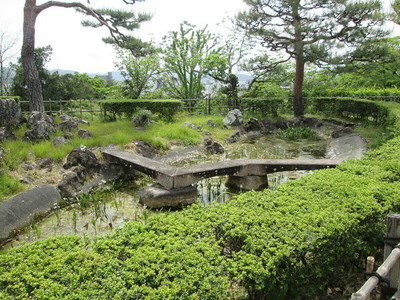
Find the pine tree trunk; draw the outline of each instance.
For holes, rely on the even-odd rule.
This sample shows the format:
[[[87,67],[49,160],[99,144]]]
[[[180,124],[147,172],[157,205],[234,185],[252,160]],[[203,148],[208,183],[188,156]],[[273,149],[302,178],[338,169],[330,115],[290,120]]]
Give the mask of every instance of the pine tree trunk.
[[[304,78],[304,69],[305,65],[304,61],[300,58],[296,58],[295,80],[294,82],[293,91],[293,104],[294,114],[296,117],[304,115],[304,107],[302,91]]]
[[[36,0],[26,0],[24,10],[23,39],[23,43],[21,51],[22,66],[24,70],[28,93],[29,101],[29,105],[30,111],[44,111],[42,88],[40,80],[39,75],[35,62],[34,50],[35,48],[35,25],[38,14],[36,11]]]

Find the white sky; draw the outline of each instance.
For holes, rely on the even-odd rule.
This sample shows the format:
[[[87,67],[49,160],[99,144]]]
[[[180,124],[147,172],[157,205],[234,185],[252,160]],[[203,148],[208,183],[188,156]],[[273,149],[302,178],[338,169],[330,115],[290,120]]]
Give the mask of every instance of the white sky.
[[[51,45],[53,52],[51,62],[47,65],[48,69],[63,69],[91,73],[104,73],[115,70],[114,63],[115,59],[113,47],[105,44],[100,38],[108,35],[107,29],[95,29],[82,27],[80,21],[84,18],[82,14],[77,13],[74,9],[58,8],[53,7],[42,12],[37,19],[36,28],[36,47]],[[209,24],[209,31],[216,33],[224,28],[217,26],[225,16],[233,16],[239,11],[246,7],[242,0],[147,0],[131,5],[125,5],[122,0],[91,0],[91,5],[96,8],[101,7],[117,7],[138,12],[148,12],[154,14],[153,19],[149,22],[144,23],[141,29],[134,33],[144,39],[153,39],[158,41],[170,31],[179,29],[180,23],[185,20],[200,27]],[[0,29],[14,35],[18,35],[22,42],[22,29],[24,0],[0,0]],[[47,2],[44,0],[37,0],[38,5]],[[64,2],[75,2],[69,0]]]

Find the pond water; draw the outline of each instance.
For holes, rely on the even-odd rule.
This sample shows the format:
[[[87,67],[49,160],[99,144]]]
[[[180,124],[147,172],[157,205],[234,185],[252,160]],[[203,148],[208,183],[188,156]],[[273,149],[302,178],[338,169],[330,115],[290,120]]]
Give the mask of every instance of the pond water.
[[[24,232],[3,247],[3,251],[22,244],[63,234],[75,234],[83,236],[93,236],[105,234],[118,227],[122,227],[125,222],[135,220],[140,216],[154,213],[139,204],[136,194],[139,188],[153,183],[152,179],[144,175],[141,178],[117,191],[112,189],[98,191],[81,199],[79,203],[57,210],[51,215],[37,224],[33,224],[24,230]],[[183,166],[201,163],[206,163],[239,158],[267,159],[284,158],[291,159],[300,158],[305,159],[320,158],[345,159],[361,157],[366,149],[366,143],[363,138],[355,134],[351,134],[336,139],[324,138],[317,141],[289,141],[270,135],[225,145],[225,153],[221,155],[207,155],[197,147],[182,148],[178,147],[173,148],[157,160],[176,166]],[[198,199],[203,205],[210,205],[216,203],[223,203],[235,193],[225,187],[226,177],[216,177],[203,180],[197,183]],[[311,173],[313,171],[291,171],[289,172],[280,172],[268,175],[269,188],[275,188],[285,182],[296,179]],[[320,132],[325,132],[327,128],[323,128]],[[91,205],[86,204],[90,201]]]

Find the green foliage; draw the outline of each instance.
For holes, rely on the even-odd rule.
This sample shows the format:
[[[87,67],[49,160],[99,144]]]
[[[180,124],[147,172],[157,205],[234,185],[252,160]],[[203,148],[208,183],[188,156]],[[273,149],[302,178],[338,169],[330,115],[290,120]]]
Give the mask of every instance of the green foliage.
[[[318,136],[317,132],[305,127],[298,127],[294,128],[289,128],[282,130],[277,130],[275,134],[278,137],[291,140],[300,140],[304,139],[311,140],[317,140]]]
[[[102,9],[96,9],[96,14],[100,15],[103,21],[102,23],[98,19],[84,20],[82,23],[83,26],[97,28],[108,25],[106,26],[110,31],[111,36],[103,38],[104,43],[115,45],[122,49],[128,49],[134,57],[141,57],[153,52],[154,48],[151,42],[145,42],[138,38],[130,34],[134,29],[139,29],[142,23],[152,20],[152,15],[147,13],[137,13],[130,11],[104,8]],[[91,17],[93,16],[86,10],[78,10],[81,12]],[[127,4],[133,4],[128,1],[124,2]]]
[[[282,96],[283,97],[253,98],[243,98],[241,101],[241,107],[243,107],[245,111],[253,115],[257,114],[264,117],[269,115],[270,116],[276,116],[290,112],[291,107],[291,103],[289,102],[289,98]]]
[[[133,120],[133,124],[137,126],[144,127],[148,126],[151,123],[152,119],[152,115],[151,111],[147,110],[142,110],[138,111]]]
[[[106,113],[111,113],[114,120],[118,114],[120,117],[123,113],[130,118],[138,109],[145,109],[150,111],[155,114],[159,114],[163,118],[168,120],[172,120],[177,112],[178,113],[182,105],[182,102],[178,100],[143,100],[108,100],[100,101],[99,103]]]
[[[210,33],[207,28],[199,29],[187,22],[183,22],[180,26],[179,31],[172,31],[168,36],[164,37],[164,42],[163,59],[165,63],[165,74],[163,81],[167,93],[172,97],[180,99],[197,99],[202,98],[202,94],[204,87],[201,81],[204,75],[208,73],[211,69],[216,67],[215,59],[219,61],[219,49],[216,47],[217,43],[217,38]]]
[[[149,91],[154,85],[155,80],[154,76],[160,72],[160,60],[158,54],[149,55],[142,57],[135,57],[131,55],[128,51],[118,50],[119,62],[115,64],[121,72],[124,77],[124,95],[128,98],[133,99],[137,99],[141,97],[141,95]]]

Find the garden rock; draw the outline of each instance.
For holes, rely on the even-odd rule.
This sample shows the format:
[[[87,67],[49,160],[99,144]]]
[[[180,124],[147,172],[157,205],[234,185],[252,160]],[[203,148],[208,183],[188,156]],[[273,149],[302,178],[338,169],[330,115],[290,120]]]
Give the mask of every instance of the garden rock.
[[[43,215],[48,213],[60,204],[61,196],[57,189],[51,185],[45,184],[46,185],[41,185],[25,192],[17,195],[8,200],[0,203],[0,241],[3,241],[12,236],[14,232],[27,226],[33,221],[36,215]]]
[[[64,121],[63,121],[59,124],[59,128],[63,131],[72,131],[77,129],[78,127],[78,122],[72,119],[68,119]]]
[[[21,121],[21,110],[17,102],[13,99],[1,99],[0,102],[0,126],[9,127],[18,125]]]
[[[234,143],[240,140],[241,136],[240,137],[240,132],[238,131],[234,133],[227,139],[228,144],[229,143]]]
[[[65,132],[63,135],[64,138],[68,140],[73,138],[74,136],[75,135],[71,132]]]
[[[36,161],[35,160],[35,164],[36,168],[41,169],[46,169],[50,171],[51,171],[54,160],[51,158],[42,158],[44,159],[40,159]]]
[[[44,113],[37,111],[32,111],[28,119],[28,123],[31,127],[35,125],[35,123],[40,122],[38,121],[43,121],[53,126],[54,128],[56,125],[56,123],[52,117]]]
[[[90,138],[94,137],[93,136],[92,134],[89,130],[83,129],[79,129],[78,132],[78,136],[85,139]]]
[[[225,150],[221,144],[217,142],[210,139],[211,138],[207,138],[203,141],[205,141],[205,147],[206,153],[211,155],[216,154],[220,154],[225,152]]]
[[[354,132],[351,128],[347,127],[346,127],[339,129],[332,132],[331,135],[332,138],[338,138],[354,133]]]
[[[44,120],[37,120],[39,121],[35,121],[31,127],[32,129],[26,131],[25,136],[26,139],[31,141],[40,140],[47,140],[51,137],[49,136],[56,131],[55,127],[51,124],[47,122]]]
[[[53,143],[54,147],[56,147],[67,144],[68,143],[70,142],[63,136],[59,136],[61,137],[57,137],[52,140],[52,145]]]
[[[235,109],[231,111],[230,111],[223,120],[223,122],[225,125],[232,126],[239,126],[243,124],[243,116],[240,110],[239,109]]]
[[[75,166],[83,166],[88,174],[90,175],[94,173],[99,171],[100,167],[100,164],[94,153],[91,151],[85,146],[81,145],[82,146],[77,147],[71,151],[67,157],[66,163],[62,166],[66,169],[68,169]]]
[[[139,141],[134,141],[133,143],[135,146],[135,152],[147,158],[154,158],[158,153],[157,149],[156,149],[148,143],[144,141],[138,140]]]
[[[16,138],[14,134],[8,129],[5,127],[1,127],[0,130],[0,142],[2,142],[6,140],[16,140]]]
[[[0,161],[3,157],[4,155],[4,149],[0,144]]]
[[[62,121],[73,121],[77,123],[86,124],[84,125],[89,125],[91,124],[87,121],[76,117],[74,117],[67,115],[61,115],[60,117]]]
[[[85,179],[85,172],[84,168],[80,166],[81,167],[77,167],[72,171],[65,174],[64,174],[62,179],[59,183],[57,187],[64,198],[74,198],[80,193],[84,183]]]
[[[212,120],[208,120],[207,123],[208,126],[215,128],[216,126],[215,122]]]
[[[259,120],[255,118],[250,118],[248,122],[244,124],[243,129],[246,132],[257,131],[261,131],[263,127],[262,123]]]
[[[182,125],[189,128],[196,130],[201,130],[202,128],[203,127],[199,125],[195,125],[188,121],[187,121],[182,124]]]

